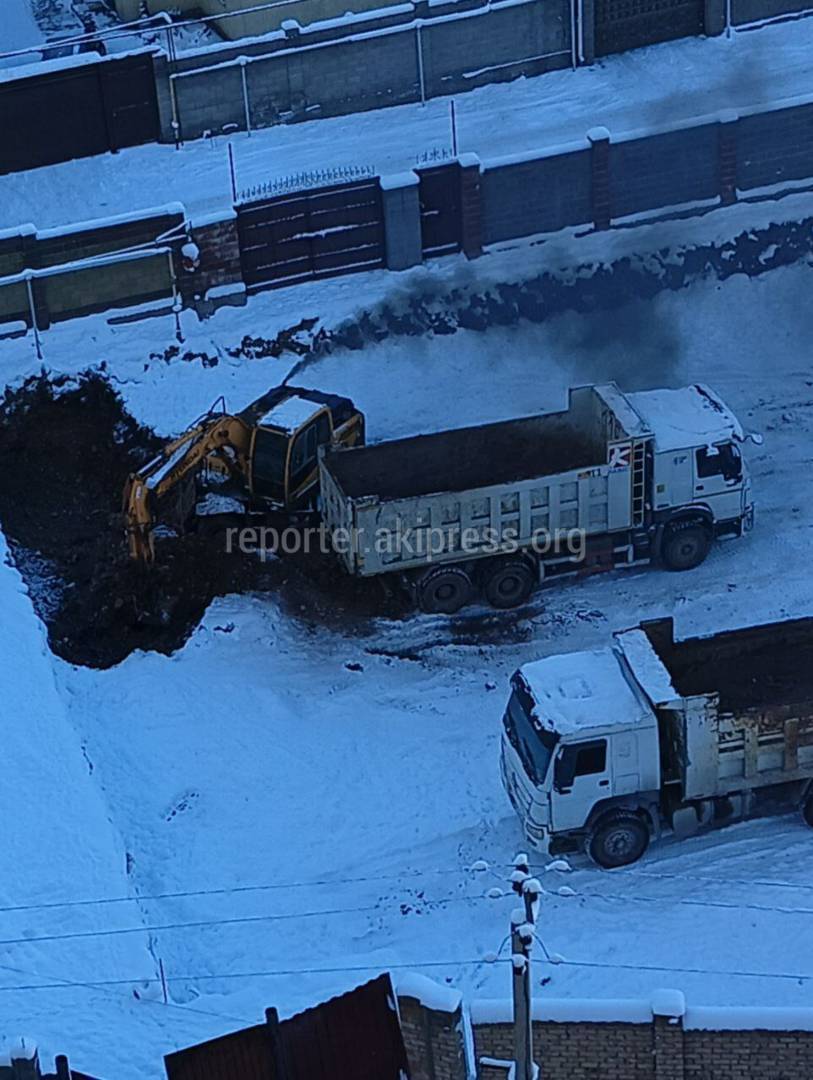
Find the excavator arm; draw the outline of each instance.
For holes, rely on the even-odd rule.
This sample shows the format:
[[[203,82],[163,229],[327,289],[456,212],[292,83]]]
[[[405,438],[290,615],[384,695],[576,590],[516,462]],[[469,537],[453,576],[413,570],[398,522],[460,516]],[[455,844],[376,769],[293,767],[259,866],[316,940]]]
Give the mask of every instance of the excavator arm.
[[[154,538],[155,510],[160,501],[190,475],[201,470],[208,459],[222,463],[229,472],[245,481],[248,473],[248,456],[250,451],[251,429],[242,418],[212,409],[178,438],[167,444],[155,458],[129,477],[124,491],[123,504],[130,556],[136,560],[147,563],[154,562]]]

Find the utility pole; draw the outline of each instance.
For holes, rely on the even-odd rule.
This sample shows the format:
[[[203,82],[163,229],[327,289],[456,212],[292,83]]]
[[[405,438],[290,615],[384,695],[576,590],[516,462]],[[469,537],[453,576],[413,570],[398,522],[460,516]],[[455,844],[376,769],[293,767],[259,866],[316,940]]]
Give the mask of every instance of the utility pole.
[[[514,1060],[516,1080],[535,1080],[537,1072],[533,1059],[531,971],[531,954],[539,900],[542,889],[538,880],[531,877],[528,856],[523,853],[516,856],[511,877],[512,890],[523,900],[523,905],[514,909],[511,915],[511,940],[512,988],[514,1031]]]

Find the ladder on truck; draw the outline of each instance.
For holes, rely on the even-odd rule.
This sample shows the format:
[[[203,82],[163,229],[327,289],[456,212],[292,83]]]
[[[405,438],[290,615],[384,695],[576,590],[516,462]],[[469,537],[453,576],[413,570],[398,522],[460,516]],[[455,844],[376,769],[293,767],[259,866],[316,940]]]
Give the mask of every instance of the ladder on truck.
[[[632,447],[631,487],[632,495],[632,524],[634,526],[643,526],[645,518],[645,472],[646,442],[633,442]]]

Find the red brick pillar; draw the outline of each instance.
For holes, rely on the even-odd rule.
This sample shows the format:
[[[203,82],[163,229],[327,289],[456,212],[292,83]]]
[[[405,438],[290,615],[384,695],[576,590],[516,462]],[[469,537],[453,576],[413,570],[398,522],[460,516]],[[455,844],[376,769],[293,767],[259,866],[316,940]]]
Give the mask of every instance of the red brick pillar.
[[[682,1020],[685,1013],[685,999],[680,991],[663,990],[653,994],[651,1004],[653,1016],[653,1054],[655,1068],[654,1072],[655,1080],[685,1080],[684,1039]]]
[[[461,154],[458,159],[460,167],[461,243],[463,253],[470,259],[478,257],[482,254],[482,207],[481,184],[481,162],[476,154]]]
[[[411,988],[404,994],[399,988],[398,999],[400,1023],[408,1058],[412,1080],[468,1080],[464,1046],[462,1009],[459,999],[455,1002],[450,1001],[450,1008],[430,1008],[420,998],[412,993]],[[445,987],[436,987],[436,992],[450,997],[454,994]],[[416,977],[412,976],[414,986]]]
[[[592,210],[593,222],[595,230],[605,230],[610,227],[612,214],[610,183],[610,133],[605,127],[596,127],[587,132],[587,138],[591,146]]]
[[[729,205],[737,202],[737,127],[738,115],[733,112],[726,112],[720,115],[719,130],[719,181],[720,199],[722,205]]]

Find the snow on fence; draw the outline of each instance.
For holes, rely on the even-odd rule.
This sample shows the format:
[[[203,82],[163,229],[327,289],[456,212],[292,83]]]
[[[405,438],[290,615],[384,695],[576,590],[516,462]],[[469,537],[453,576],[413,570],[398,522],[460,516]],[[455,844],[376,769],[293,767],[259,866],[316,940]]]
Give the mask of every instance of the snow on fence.
[[[534,1056],[546,1080],[572,1080],[572,1076],[601,1076],[602,1080],[674,1080],[685,1077],[713,1076],[717,1080],[763,1080],[780,1075],[784,1080],[808,1080],[813,1072],[813,1008],[689,1006],[681,991],[658,990],[648,999],[586,1000],[549,998],[543,991],[534,996]],[[432,1080],[470,1080],[466,1062],[474,1057],[478,1080],[505,1080],[513,1053],[512,1001],[474,1001],[467,1009],[458,994],[423,977],[405,976],[397,984],[401,1024],[413,1074]]]
[[[783,195],[813,189],[813,98],[806,97],[743,110],[622,134],[595,127],[575,142],[481,161],[474,153],[452,157],[429,152],[409,171],[378,178],[367,165],[302,173],[234,194],[236,205],[188,222],[181,204],[39,233],[31,224],[0,232],[0,336],[36,322],[42,330],[54,319],[172,296],[206,315],[217,302],[243,302],[246,290],[292,283],[267,269],[286,263],[285,243],[298,243],[299,280],[325,275],[322,247],[332,274],[382,267],[399,271],[438,256],[460,251],[474,258],[490,245],[572,229],[591,232],[668,218],[697,216],[733,203],[773,200]],[[330,228],[296,230],[293,237],[265,229],[262,259],[252,259],[252,227],[273,211],[273,201],[299,192],[330,205]],[[341,197],[342,186],[365,188],[364,205]],[[346,258],[334,249],[370,250],[370,258]]]

